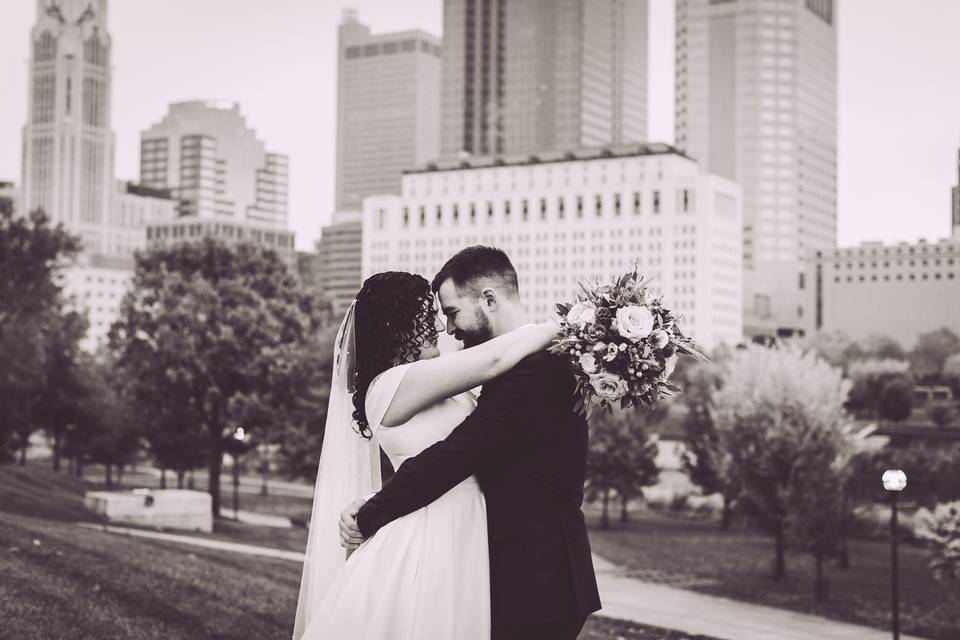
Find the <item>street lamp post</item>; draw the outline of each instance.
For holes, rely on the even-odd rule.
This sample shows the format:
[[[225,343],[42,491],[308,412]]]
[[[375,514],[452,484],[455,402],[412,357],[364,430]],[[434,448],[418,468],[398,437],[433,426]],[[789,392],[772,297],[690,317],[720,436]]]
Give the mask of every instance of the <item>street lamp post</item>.
[[[239,458],[246,436],[245,431],[243,427],[238,427],[233,434],[233,438],[236,442],[233,455],[233,503],[234,519],[239,522]]]
[[[900,634],[899,611],[898,560],[898,494],[907,486],[907,475],[901,470],[888,470],[883,473],[882,480],[885,490],[891,494],[891,511],[890,526],[891,548],[891,592],[892,614],[892,631],[894,640],[899,640]]]

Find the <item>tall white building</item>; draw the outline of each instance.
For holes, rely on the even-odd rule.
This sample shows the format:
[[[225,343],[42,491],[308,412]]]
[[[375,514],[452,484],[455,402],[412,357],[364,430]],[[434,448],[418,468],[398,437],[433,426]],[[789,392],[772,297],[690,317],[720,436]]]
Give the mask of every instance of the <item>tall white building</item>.
[[[482,243],[505,249],[518,271],[521,296],[532,317],[544,318],[553,312],[555,303],[574,299],[579,283],[615,277],[632,268],[635,261],[670,308],[685,316],[681,326],[707,349],[721,343],[738,343],[742,337],[742,228],[739,187],[731,181],[702,171],[698,164],[665,144],[615,146],[536,154],[439,161],[403,175],[402,194],[365,198],[363,217],[363,277],[386,270],[407,270],[431,278],[449,257],[466,246]]]
[[[832,250],[836,245],[837,37],[835,3],[831,0],[676,0],[676,145],[711,172],[737,181],[743,188],[745,329],[750,334],[790,336],[812,330],[814,319],[804,261],[815,252]]]
[[[63,222],[67,229],[81,237],[85,250],[91,253],[102,253],[106,250],[114,176],[114,136],[110,126],[111,82],[111,40],[107,27],[107,0],[36,0],[36,20],[31,33],[31,55],[29,76],[27,121],[23,129],[22,195],[25,212],[42,208],[55,224]]]
[[[355,11],[347,10],[338,32],[337,149],[335,206],[337,211],[359,211],[363,197],[374,194],[399,193],[401,172],[438,156],[440,148],[440,41],[437,36],[417,30],[372,35],[369,27],[359,22]]]
[[[647,125],[647,0],[524,0],[520,2],[495,2],[475,0],[444,0],[442,154],[450,157],[465,152],[474,155],[529,152],[645,141]]]
[[[287,221],[288,160],[285,155],[268,152],[240,113],[239,104],[207,101],[191,101],[172,104],[164,118],[141,134],[140,181],[146,187],[169,190],[177,200],[179,215],[245,222],[264,227],[285,229]]]

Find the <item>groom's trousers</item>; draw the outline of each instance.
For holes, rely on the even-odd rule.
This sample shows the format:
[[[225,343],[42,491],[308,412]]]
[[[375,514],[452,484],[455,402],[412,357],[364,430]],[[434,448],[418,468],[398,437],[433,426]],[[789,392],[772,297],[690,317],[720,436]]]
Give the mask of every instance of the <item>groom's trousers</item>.
[[[585,621],[570,621],[531,626],[515,627],[492,628],[491,640],[576,640]]]

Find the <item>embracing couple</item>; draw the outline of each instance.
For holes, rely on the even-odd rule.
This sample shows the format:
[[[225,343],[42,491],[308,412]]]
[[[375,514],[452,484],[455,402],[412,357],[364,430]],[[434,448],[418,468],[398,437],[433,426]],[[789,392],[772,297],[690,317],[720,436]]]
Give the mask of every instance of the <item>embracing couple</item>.
[[[334,373],[294,633],[295,640],[573,640],[589,614],[601,608],[584,518],[581,509],[589,433],[575,394],[575,379],[565,358],[544,351],[558,335],[558,323],[528,324],[520,299],[516,271],[504,251],[474,245],[449,259],[431,284],[420,276],[398,272],[379,273],[366,280],[344,320],[337,338]],[[436,342],[443,329],[463,342],[465,349],[441,356]],[[380,446],[398,471],[381,489],[379,467]],[[446,319],[445,328],[438,316],[437,301]]]

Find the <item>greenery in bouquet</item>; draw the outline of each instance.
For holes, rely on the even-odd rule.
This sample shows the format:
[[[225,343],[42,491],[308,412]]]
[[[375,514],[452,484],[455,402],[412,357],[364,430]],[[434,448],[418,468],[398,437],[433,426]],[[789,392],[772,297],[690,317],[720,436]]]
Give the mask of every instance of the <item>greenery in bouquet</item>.
[[[592,288],[580,283],[582,292],[573,303],[557,304],[562,334],[550,348],[551,352],[568,356],[578,381],[577,392],[588,408],[608,411],[618,404],[622,408],[656,405],[661,397],[670,397],[681,390],[669,382],[679,357],[686,354],[704,362],[710,362],[680,329],[679,316],[662,305],[662,298],[651,295],[643,277],[635,269],[607,284],[596,283]]]

